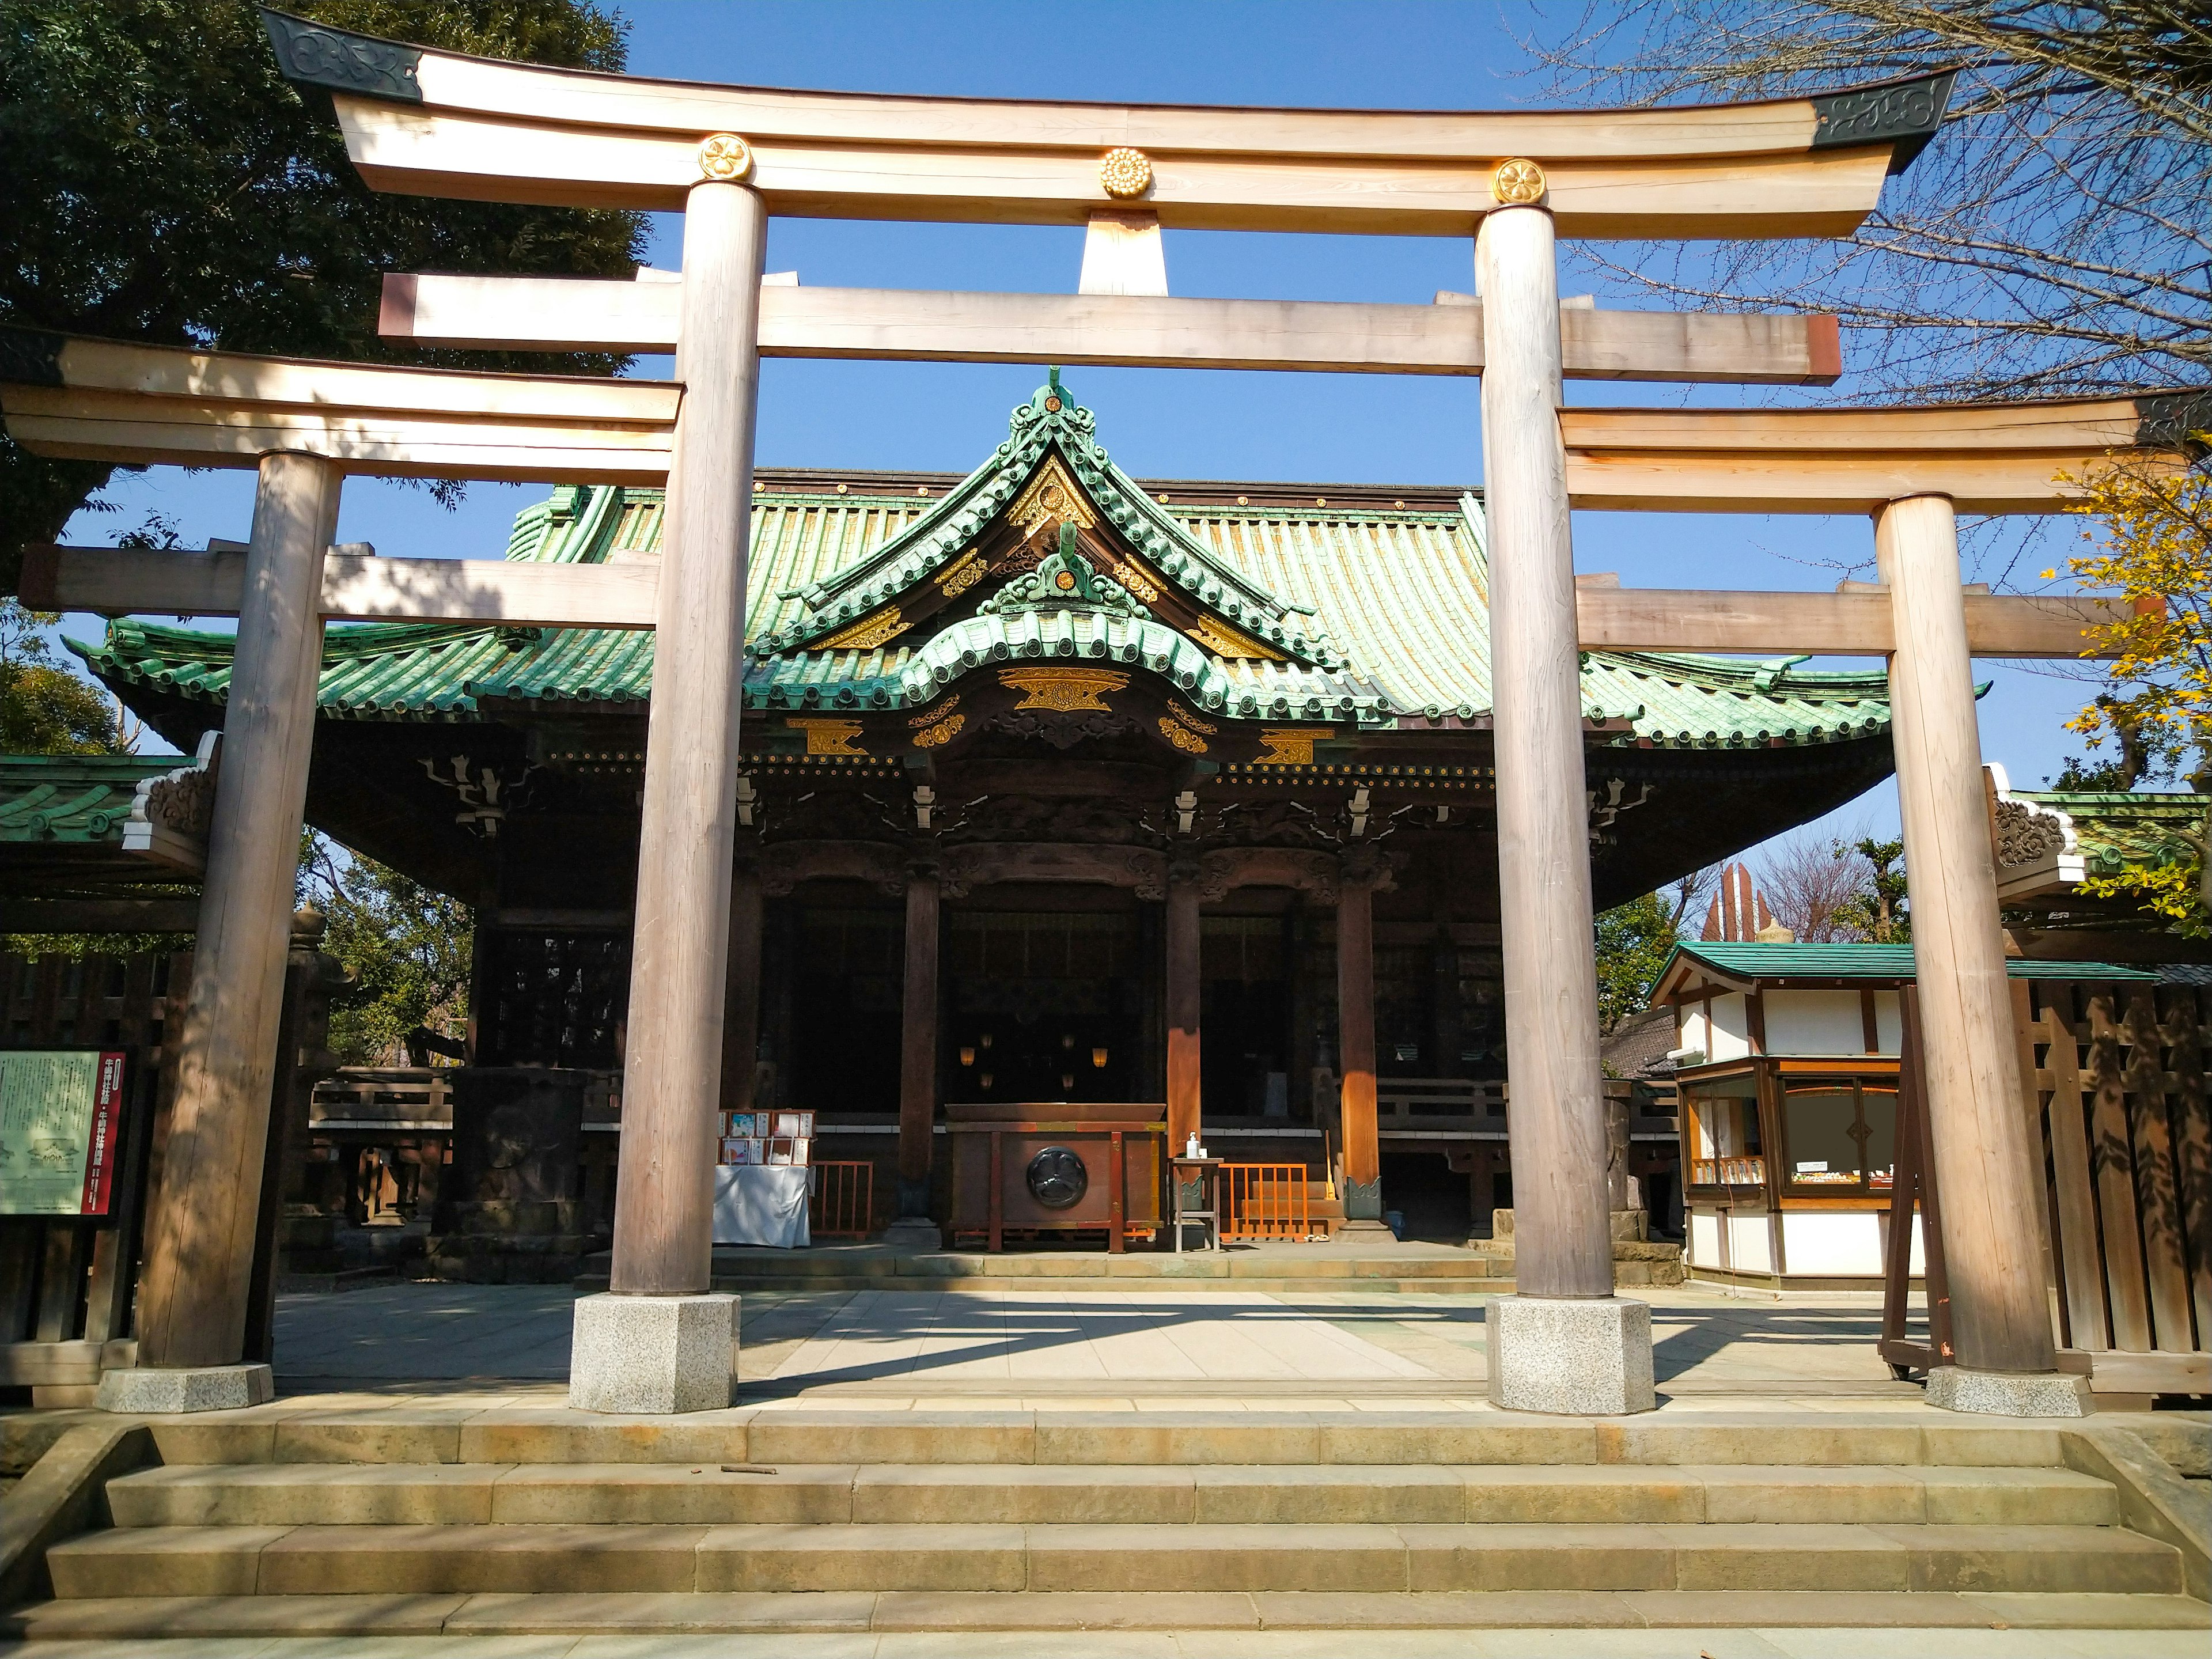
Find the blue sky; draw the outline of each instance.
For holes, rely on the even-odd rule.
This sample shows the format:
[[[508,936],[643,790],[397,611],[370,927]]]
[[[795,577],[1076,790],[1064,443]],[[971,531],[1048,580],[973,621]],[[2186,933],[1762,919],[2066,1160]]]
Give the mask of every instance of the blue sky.
[[[1490,3],[1321,3],[1315,0],[1200,0],[1076,8],[1027,3],[877,3],[875,0],[630,0],[632,70],[643,75],[824,88],[1050,98],[1401,107],[1490,107],[1546,102],[1522,42],[1547,22],[1532,7]],[[1469,380],[1087,368],[1066,376],[1117,462],[1137,476],[1464,483],[1480,483],[1479,383]],[[1042,368],[777,362],[763,365],[757,455],[764,465],[968,470],[1003,438],[1006,411],[1042,379]],[[1871,528],[1862,519],[1577,514],[1577,568],[1619,572],[1630,586],[1828,589],[1849,565],[1872,562]],[[1080,263],[1082,233],[1070,228],[900,225],[779,220],[772,224],[769,264],[811,284],[1072,292]],[[1425,302],[1437,289],[1471,289],[1471,243],[1464,239],[1347,238],[1169,232],[1170,287],[1182,295]],[[410,556],[498,556],[513,514],[541,489],[477,484],[456,513],[398,483],[358,478],[349,483],[338,537]],[[1996,686],[1983,705],[1984,752],[2032,787],[2078,746],[2061,728],[2087,693],[2066,672],[1984,665]],[[118,515],[79,515],[69,539],[102,542],[155,509],[174,519],[189,544],[247,533],[252,477],[161,469],[116,481]],[[1568,389],[1576,403],[1727,402],[1775,393],[1586,384]],[[1894,791],[1887,785],[1826,821],[1832,830],[1894,831]],[[653,264],[680,264],[680,222],[656,221]],[[2062,525],[2043,540],[2061,553],[2076,532]],[[65,631],[95,637],[97,622],[75,617]],[[665,374],[665,359],[641,362],[637,373]]]

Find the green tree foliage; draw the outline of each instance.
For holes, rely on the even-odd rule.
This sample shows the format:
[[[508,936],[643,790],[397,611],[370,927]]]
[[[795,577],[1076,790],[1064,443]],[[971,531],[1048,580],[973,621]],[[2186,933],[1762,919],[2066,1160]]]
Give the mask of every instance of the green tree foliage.
[[[1660,972],[1679,935],[1679,914],[1656,891],[1598,915],[1595,924],[1595,950],[1601,1028],[1607,1032],[1646,1007]]]
[[[375,333],[381,276],[422,270],[629,276],[644,246],[642,215],[463,202],[371,192],[349,165],[325,96],[284,82],[249,0],[0,0],[0,323],[149,343],[313,356],[586,373],[614,371],[619,356],[428,352],[381,343]],[[626,24],[597,0],[291,0],[287,9],[349,29],[477,54],[568,67],[617,71],[626,65]],[[0,436],[0,591],[15,591],[23,544],[52,539],[110,477],[106,464],[40,459]]]
[[[1902,840],[1880,841],[1869,836],[1861,838],[1852,848],[1864,862],[1860,867],[1860,890],[1838,909],[1836,919],[1847,937],[1880,944],[1908,943],[1911,938],[1911,921],[1907,897],[1907,883],[1903,864],[1904,845]]]
[[[13,598],[0,599],[0,753],[20,754],[111,753],[122,748],[117,708],[100,690],[56,661],[44,629],[59,618],[27,610]]]
[[[457,1040],[466,1033],[474,917],[467,906],[421,885],[392,868],[358,854],[344,853],[310,831],[302,836],[299,895],[323,909],[328,921],[322,949],[345,966],[353,983],[333,1000],[328,1046],[348,1065],[404,1065],[408,1034],[418,1026]]]

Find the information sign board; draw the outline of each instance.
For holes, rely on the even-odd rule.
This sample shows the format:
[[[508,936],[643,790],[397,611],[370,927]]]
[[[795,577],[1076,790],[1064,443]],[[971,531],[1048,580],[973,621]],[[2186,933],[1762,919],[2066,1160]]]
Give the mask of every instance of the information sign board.
[[[125,1056],[122,1052],[88,1050],[0,1051],[0,1215],[104,1215],[108,1210],[123,1101]]]

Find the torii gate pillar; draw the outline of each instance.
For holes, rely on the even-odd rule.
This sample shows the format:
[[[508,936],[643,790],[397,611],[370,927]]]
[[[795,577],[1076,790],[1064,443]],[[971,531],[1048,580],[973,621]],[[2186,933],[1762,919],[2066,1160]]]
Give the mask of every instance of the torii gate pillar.
[[[98,1404],[111,1411],[172,1412],[244,1407],[271,1397],[270,1368],[243,1362],[246,1323],[300,837],[308,781],[323,635],[319,604],[325,552],[335,532],[343,474],[334,462],[311,454],[273,452],[261,458],[190,990],[181,1024],[174,1107],[160,1184],[151,1206],[137,1319],[139,1367],[104,1375]]]
[[[1511,1408],[1595,1415],[1649,1410],[1655,1405],[1649,1304],[1614,1296],[1607,1202],[1607,1141],[1600,1071],[1577,619],[1565,453],[1559,420],[1562,364],[1553,223],[1540,170],[1529,161],[1508,161],[1498,167],[1492,189],[1502,205],[1482,219],[1474,248],[1483,316],[1482,433],[1489,550],[1501,915],[1516,1219],[1516,1294],[1486,1304],[1489,1399]]]
[[[611,1291],[577,1302],[569,1401],[579,1408],[643,1413],[720,1409],[730,1405],[736,1369],[737,1298],[709,1294],[714,1157],[721,1073],[730,896],[736,828],[747,562],[758,368],[758,296],[768,219],[763,198],[744,184],[752,160],[741,139],[720,134],[701,145],[702,181],[688,193],[677,377],[684,383],[668,483],[644,787]]]
[[[2075,1417],[2090,1411],[2087,1379],[2057,1373],[2039,1244],[2042,1181],[2025,1113],[1986,811],[1953,501],[1939,495],[1892,501],[1875,515],[1878,562],[1890,592],[1896,649],[1890,660],[1893,744],[1911,903],[1927,1101],[1950,1287],[1955,1364],[1936,1368],[1929,1377],[1929,1403],[1997,1415]]]

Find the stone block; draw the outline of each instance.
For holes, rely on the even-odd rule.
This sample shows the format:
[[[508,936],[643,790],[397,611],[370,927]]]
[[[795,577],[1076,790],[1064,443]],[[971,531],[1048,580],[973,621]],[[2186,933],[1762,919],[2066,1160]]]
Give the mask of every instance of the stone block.
[[[712,1528],[698,1547],[697,1569],[699,1589],[794,1592],[872,1590],[1018,1591],[1024,1588],[1025,1531],[1018,1526],[733,1526]]]
[[[1686,1468],[1680,1472],[1698,1478],[1705,1486],[1706,1522],[1733,1524],[1909,1523],[1923,1518],[1923,1503],[1921,1484],[1909,1471],[1877,1466],[1859,1468],[1781,1467],[1737,1464]]]
[[[2109,1482],[2063,1468],[1934,1467],[1915,1470],[1923,1487],[1926,1522],[1954,1525],[2062,1525],[2118,1526],[2121,1520],[2117,1491]]]
[[[1905,1547],[1910,1564],[1910,1588],[1915,1591],[2173,1594],[2185,1589],[2179,1553],[2167,1544],[2119,1528],[2053,1526],[1887,1526],[1876,1529]]]
[[[1893,1592],[1919,1586],[1908,1584],[1909,1552],[1888,1534],[1895,1529],[1841,1524],[1793,1523],[1753,1524],[1717,1523],[1659,1529],[1675,1550],[1678,1588],[1686,1590],[1770,1589],[1779,1591],[1844,1590]]]
[[[2060,1419],[2087,1417],[2094,1411],[2087,1377],[2057,1372],[2019,1373],[1985,1371],[1954,1365],[1936,1368],[1929,1375],[1926,1396],[1929,1405],[1956,1412],[2011,1418]]]
[[[574,1304],[569,1403],[577,1409],[613,1413],[661,1414],[726,1409],[732,1401],[738,1368],[738,1299],[731,1295],[635,1296],[610,1293],[580,1297]]]
[[[56,1595],[64,1598],[106,1598],[172,1595],[208,1596],[248,1595],[257,1593],[259,1555],[265,1547],[287,1534],[284,1528],[120,1528],[87,1534],[55,1546],[47,1553],[47,1565]]]
[[[1486,1299],[1485,1325],[1489,1399],[1493,1405],[1514,1410],[1583,1416],[1617,1415],[1650,1411],[1656,1405],[1649,1304],[1626,1298],[1553,1299],[1517,1295]]]
[[[1194,1519],[1193,1472],[1186,1468],[1149,1467],[892,1465],[860,1469],[852,1486],[852,1520],[878,1524],[1048,1523],[1184,1523]]]
[[[1044,1591],[1400,1590],[1406,1587],[1406,1552],[1398,1530],[1387,1526],[1194,1524],[1182,1526],[1037,1526],[1029,1528],[1029,1588]]]
[[[751,1462],[774,1465],[808,1463],[898,1464],[1029,1464],[1036,1442],[1031,1413],[1024,1411],[982,1410],[963,1413],[903,1411],[800,1410],[765,1411],[754,1418],[748,1431]]]
[[[1423,1465],[1200,1467],[1195,1469],[1195,1521],[1203,1523],[1338,1524],[1459,1523],[1465,1517],[1464,1486],[1459,1471]]]
[[[1610,1525],[1701,1522],[1705,1519],[1703,1483],[1688,1471],[1569,1463],[1557,1466],[1495,1465],[1465,1467],[1451,1471],[1464,1483],[1465,1519],[1468,1523]]]
[[[1633,1590],[1673,1589],[1675,1583],[1674,1553],[1668,1535],[1676,1528],[1628,1526],[1553,1524],[1480,1524],[1455,1527],[1406,1526],[1399,1529],[1407,1547],[1407,1589],[1416,1591],[1479,1590]]]
[[[264,1594],[495,1592],[680,1591],[694,1589],[694,1555],[707,1529],[696,1526],[327,1526],[296,1527],[260,1550],[258,1590]]]
[[[772,1474],[726,1469],[720,1462],[544,1465],[518,1468],[501,1474],[489,1498],[491,1520],[505,1523],[549,1524],[618,1523],[636,1524],[842,1523],[852,1520],[853,1467],[783,1466]]]
[[[221,1468],[189,1465],[143,1469],[109,1483],[106,1496],[116,1525],[124,1528],[178,1526],[283,1526],[307,1524],[463,1524],[492,1520],[491,1491],[500,1469],[481,1466],[385,1464],[337,1468],[301,1463],[275,1463]]]
[[[272,1368],[264,1363],[194,1368],[137,1368],[106,1370],[101,1376],[97,1393],[97,1407],[110,1413],[162,1415],[241,1409],[265,1403],[274,1397]]]

